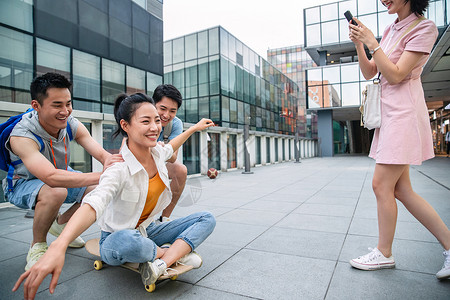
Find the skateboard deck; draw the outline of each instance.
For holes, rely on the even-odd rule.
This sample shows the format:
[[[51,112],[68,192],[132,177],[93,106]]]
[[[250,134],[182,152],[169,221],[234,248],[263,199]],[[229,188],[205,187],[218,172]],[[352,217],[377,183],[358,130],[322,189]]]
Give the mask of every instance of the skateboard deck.
[[[167,274],[162,275],[156,280],[159,281],[167,279],[176,280],[179,275],[187,272],[193,269],[193,267],[188,265],[183,265],[174,265],[170,266],[167,270]],[[91,254],[99,258],[100,258],[99,243],[100,238],[96,238],[87,241],[85,245],[85,249]],[[119,266],[131,270],[135,272],[139,273],[139,263],[126,263]],[[101,270],[103,267],[104,262],[99,259],[94,261],[94,269]],[[157,286],[154,284],[150,285],[146,285],[145,288],[148,292],[153,292]]]

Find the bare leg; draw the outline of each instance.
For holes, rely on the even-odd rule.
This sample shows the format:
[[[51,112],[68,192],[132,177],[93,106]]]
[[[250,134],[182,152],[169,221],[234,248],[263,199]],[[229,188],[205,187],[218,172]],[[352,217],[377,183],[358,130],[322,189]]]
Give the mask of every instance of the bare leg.
[[[39,242],[46,242],[46,237],[51,225],[55,219],[62,204],[67,196],[67,189],[63,188],[52,188],[44,184],[40,190],[37,197],[36,201],[35,210],[35,214],[33,222],[33,240],[32,245]]]
[[[169,217],[176,205],[184,189],[186,183],[187,175],[187,170],[186,166],[176,161],[173,163],[168,163],[166,164],[168,171],[169,178],[173,179],[170,186],[171,187],[172,195],[171,203],[163,210],[162,215],[164,217]]]
[[[395,187],[395,197],[404,204],[408,211],[432,233],[446,250],[450,250],[450,231],[434,209],[429,203],[413,191],[410,180],[409,171],[409,166],[402,174]]]
[[[191,252],[191,247],[185,241],[181,239],[177,239],[164,253],[160,258],[161,259],[168,265],[166,266],[170,266],[182,257],[187,254]]]
[[[397,219],[397,206],[394,194],[395,186],[404,170],[409,166],[405,165],[396,165],[376,164],[372,185],[373,185],[373,189],[377,199],[378,224],[379,230],[379,236],[377,248],[382,252],[385,257],[390,257],[392,254],[392,245],[394,237]]]
[[[57,221],[58,224],[64,224],[68,222],[70,218],[80,206],[82,204],[80,203],[74,203],[73,205],[62,214],[59,217]],[[85,195],[91,191],[97,186],[95,185],[91,186],[88,186],[85,191],[82,197],[83,199]]]

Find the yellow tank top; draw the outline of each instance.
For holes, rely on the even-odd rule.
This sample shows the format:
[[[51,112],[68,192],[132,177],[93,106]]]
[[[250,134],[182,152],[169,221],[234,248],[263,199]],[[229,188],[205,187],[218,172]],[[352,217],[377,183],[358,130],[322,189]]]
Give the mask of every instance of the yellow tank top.
[[[148,191],[145,205],[137,225],[136,224],[136,228],[144,221],[146,220],[155,207],[159,198],[161,194],[164,190],[165,186],[159,175],[159,173],[156,173],[156,174],[153,178],[149,179]]]

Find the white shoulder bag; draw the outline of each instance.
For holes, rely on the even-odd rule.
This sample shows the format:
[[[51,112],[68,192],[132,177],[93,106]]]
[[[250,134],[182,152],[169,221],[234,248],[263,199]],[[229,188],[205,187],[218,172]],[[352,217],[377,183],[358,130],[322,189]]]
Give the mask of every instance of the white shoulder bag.
[[[377,78],[373,79],[373,83],[367,85],[362,93],[363,96],[361,105],[359,109],[361,113],[361,125],[370,130],[376,128],[380,128],[381,124],[381,88],[380,79],[381,71]],[[410,26],[396,42],[392,47],[387,56],[389,57],[392,52],[402,38],[408,33],[419,23],[426,18],[422,16],[415,21]]]

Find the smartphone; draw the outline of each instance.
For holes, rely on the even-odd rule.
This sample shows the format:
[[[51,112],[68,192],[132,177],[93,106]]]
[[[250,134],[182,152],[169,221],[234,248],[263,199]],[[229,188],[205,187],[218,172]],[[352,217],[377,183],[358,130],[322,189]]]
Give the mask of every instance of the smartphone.
[[[353,16],[351,12],[348,9],[344,14],[344,15],[349,22],[351,21],[352,24],[356,26],[358,26],[357,22],[353,20]]]

